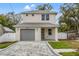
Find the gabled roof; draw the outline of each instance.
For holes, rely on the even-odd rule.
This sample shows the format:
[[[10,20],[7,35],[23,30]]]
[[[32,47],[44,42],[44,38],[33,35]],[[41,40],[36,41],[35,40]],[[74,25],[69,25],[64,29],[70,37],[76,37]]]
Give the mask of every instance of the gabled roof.
[[[58,14],[56,12],[49,10],[36,10],[32,11],[27,11],[20,13],[23,14],[34,14],[32,13],[37,14],[41,13],[46,14]]]

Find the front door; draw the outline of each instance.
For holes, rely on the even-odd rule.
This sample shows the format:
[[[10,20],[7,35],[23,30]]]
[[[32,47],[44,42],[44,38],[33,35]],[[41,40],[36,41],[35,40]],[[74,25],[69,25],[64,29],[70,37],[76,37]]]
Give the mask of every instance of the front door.
[[[44,34],[45,30],[43,27],[41,30],[41,39],[44,40],[45,38],[45,32]]]

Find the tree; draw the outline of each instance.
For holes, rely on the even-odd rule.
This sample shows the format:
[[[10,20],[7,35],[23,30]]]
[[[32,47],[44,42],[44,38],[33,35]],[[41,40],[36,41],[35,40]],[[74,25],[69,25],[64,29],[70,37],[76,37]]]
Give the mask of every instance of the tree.
[[[62,31],[63,32],[67,31],[67,27],[68,29],[67,24],[63,23],[61,24],[60,25],[60,26],[58,30],[60,33]]]
[[[14,23],[7,18],[6,16],[0,15],[0,24],[13,30],[15,30],[14,26],[13,28]]]
[[[52,6],[48,3],[47,4],[39,5],[38,5],[36,9],[41,10],[52,10]]]
[[[67,26],[67,31],[70,30],[77,30],[75,31],[79,32],[79,4],[64,4],[61,6],[61,10],[62,16],[60,18],[59,24],[60,22],[60,24],[65,23]]]
[[[19,20],[20,22],[22,18],[21,17],[19,14],[15,14],[15,12],[9,12],[6,16],[7,18],[15,24],[19,23]]]

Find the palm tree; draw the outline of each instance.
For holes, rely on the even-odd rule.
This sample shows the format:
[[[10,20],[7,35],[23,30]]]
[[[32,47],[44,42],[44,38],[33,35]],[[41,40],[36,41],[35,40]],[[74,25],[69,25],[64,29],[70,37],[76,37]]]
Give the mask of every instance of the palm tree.
[[[47,4],[39,5],[38,5],[36,9],[41,10],[51,10],[52,8],[52,7],[48,2]]]
[[[65,5],[61,6],[61,10],[62,16],[60,18],[60,24],[64,22],[65,23],[67,24],[67,29],[70,30],[77,30],[75,31],[79,32],[79,6],[78,8],[79,4],[63,4]]]

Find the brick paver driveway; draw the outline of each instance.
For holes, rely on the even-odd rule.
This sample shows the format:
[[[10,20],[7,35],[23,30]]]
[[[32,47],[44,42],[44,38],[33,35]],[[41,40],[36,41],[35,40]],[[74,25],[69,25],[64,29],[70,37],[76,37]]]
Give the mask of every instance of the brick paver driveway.
[[[7,56],[55,56],[57,55],[53,53],[50,49],[47,44],[47,42],[29,42],[25,41],[21,41],[16,43],[15,43],[11,46],[10,46],[7,48],[1,51],[0,50],[0,55]]]

